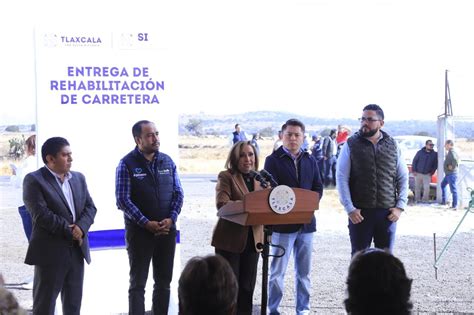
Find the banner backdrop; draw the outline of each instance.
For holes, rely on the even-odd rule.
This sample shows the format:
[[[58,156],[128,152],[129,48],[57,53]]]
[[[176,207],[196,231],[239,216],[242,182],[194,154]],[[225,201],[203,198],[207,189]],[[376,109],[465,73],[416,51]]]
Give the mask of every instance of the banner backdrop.
[[[160,133],[160,151],[167,153],[178,163],[178,125],[177,104],[173,104],[169,54],[165,43],[161,43],[158,34],[152,30],[143,29],[109,30],[94,30],[54,28],[42,29],[38,27],[35,31],[36,62],[37,126],[38,146],[42,145],[47,138],[55,136],[65,137],[70,143],[73,159],[72,169],[83,173],[86,177],[89,190],[98,210],[96,218],[91,231],[108,231],[124,229],[123,212],[117,209],[115,199],[115,171],[120,159],[135,147],[131,131],[132,125],[139,120],[145,119],[155,122]],[[83,314],[101,314],[127,311],[128,259],[124,249],[105,251],[93,251],[92,264],[86,268],[86,278],[84,290]],[[175,262],[174,282],[179,278],[180,264],[178,247]],[[153,280],[149,279],[147,285],[147,306],[151,301],[150,291]]]

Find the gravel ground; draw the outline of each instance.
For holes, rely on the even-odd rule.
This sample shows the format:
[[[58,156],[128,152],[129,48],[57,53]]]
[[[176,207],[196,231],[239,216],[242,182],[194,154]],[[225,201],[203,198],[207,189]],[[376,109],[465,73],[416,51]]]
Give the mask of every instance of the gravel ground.
[[[469,213],[438,264],[438,280],[435,279],[433,244],[433,233],[437,234],[437,249],[439,254],[464,214],[465,210],[452,211],[437,205],[409,206],[399,222],[394,252],[405,264],[409,277],[413,278],[412,299],[415,314],[474,314],[474,295],[473,291],[474,255],[472,248],[474,244],[474,213]],[[336,190],[326,190],[320,208],[316,213],[318,230],[315,235],[313,253],[311,307],[313,313],[322,314],[345,314],[342,302],[345,297],[345,280],[350,259],[350,246],[347,228],[347,217],[337,202]],[[181,228],[181,252],[182,266],[193,256],[213,253],[213,248],[209,245],[213,227],[216,221],[214,199],[215,182],[210,181],[216,176],[182,176],[186,199],[180,220]],[[33,267],[23,264],[27,243],[22,230],[20,219],[12,197],[12,189],[7,182],[0,182],[0,271],[8,283],[20,282],[33,273]],[[295,305],[293,267],[291,262],[286,276],[285,293],[280,310],[285,314],[293,314]],[[21,305],[27,308],[31,307],[31,290],[13,290]],[[261,302],[261,272],[259,272],[254,298],[254,313],[259,315]]]

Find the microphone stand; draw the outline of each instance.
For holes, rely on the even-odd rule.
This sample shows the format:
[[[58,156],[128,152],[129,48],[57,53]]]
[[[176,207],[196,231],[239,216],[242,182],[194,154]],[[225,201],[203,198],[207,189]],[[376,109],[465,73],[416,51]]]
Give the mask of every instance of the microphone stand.
[[[262,253],[261,252],[262,258],[262,282],[261,305],[261,315],[265,315],[266,313],[268,298],[268,277],[269,251],[271,244],[272,230],[270,226],[264,226],[264,241]]]
[[[257,248],[262,250],[261,254],[262,258],[262,282],[261,305],[261,310],[260,314],[265,315],[267,307],[268,299],[268,277],[269,257],[271,256],[277,258],[279,258],[285,255],[285,248],[281,246],[271,244],[271,237],[273,232],[271,224],[268,226],[264,226],[264,244],[257,244]],[[252,172],[252,174],[256,179],[260,181],[262,187],[268,187],[267,181],[270,182],[271,187],[276,187],[278,185],[271,175],[271,174],[264,170],[263,169],[260,173],[256,172]],[[270,255],[270,246],[278,247],[282,250],[282,254],[278,255]]]
[[[271,224],[270,226],[264,226],[264,244],[258,243],[257,247],[262,250],[261,254],[262,258],[262,283],[261,306],[261,310],[260,314],[265,315],[267,307],[268,299],[268,277],[269,257],[271,256],[275,258],[279,258],[285,255],[285,248],[279,245],[275,245],[271,243],[271,237],[273,232]],[[276,247],[282,250],[282,253],[278,255],[270,255],[270,246]]]

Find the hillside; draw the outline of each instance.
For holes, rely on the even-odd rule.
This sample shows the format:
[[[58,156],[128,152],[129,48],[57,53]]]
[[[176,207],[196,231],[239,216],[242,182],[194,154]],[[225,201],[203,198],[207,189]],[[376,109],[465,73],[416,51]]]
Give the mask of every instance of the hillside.
[[[234,125],[237,123],[241,124],[242,128],[248,134],[259,132],[267,136],[272,134],[275,135],[285,121],[290,118],[297,118],[304,122],[308,133],[313,133],[326,134],[330,129],[335,128],[340,124],[346,125],[357,131],[359,127],[359,122],[355,119],[318,118],[318,117],[298,115],[288,112],[258,111],[232,115],[211,115],[205,113],[179,116],[179,131],[180,135],[189,134],[193,134],[185,127],[191,123],[203,134],[222,135],[229,135],[234,129]],[[392,135],[425,135],[436,137],[437,127],[437,121],[419,120],[412,120],[394,121],[386,120],[384,129]],[[474,140],[474,129],[472,126],[473,121],[455,121],[455,130],[457,138],[465,138],[470,140]]]

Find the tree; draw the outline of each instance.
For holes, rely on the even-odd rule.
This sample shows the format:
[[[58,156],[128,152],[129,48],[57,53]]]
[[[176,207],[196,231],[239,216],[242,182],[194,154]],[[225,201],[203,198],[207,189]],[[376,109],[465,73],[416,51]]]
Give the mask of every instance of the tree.
[[[185,129],[191,134],[198,136],[202,135],[203,131],[202,125],[203,121],[200,119],[190,118],[192,119],[189,119],[185,126]]]
[[[21,139],[16,137],[8,140],[10,148],[9,149],[9,154],[13,159],[17,160],[22,158],[25,152],[25,138],[23,134]]]
[[[260,136],[267,137],[271,137],[275,136],[276,133],[272,127],[265,127],[259,131]]]
[[[10,132],[20,132],[20,129],[18,125],[10,125],[6,127],[5,130],[5,131]]]
[[[430,134],[428,132],[424,131],[418,131],[420,132],[415,132],[415,135],[422,136],[430,136]]]

